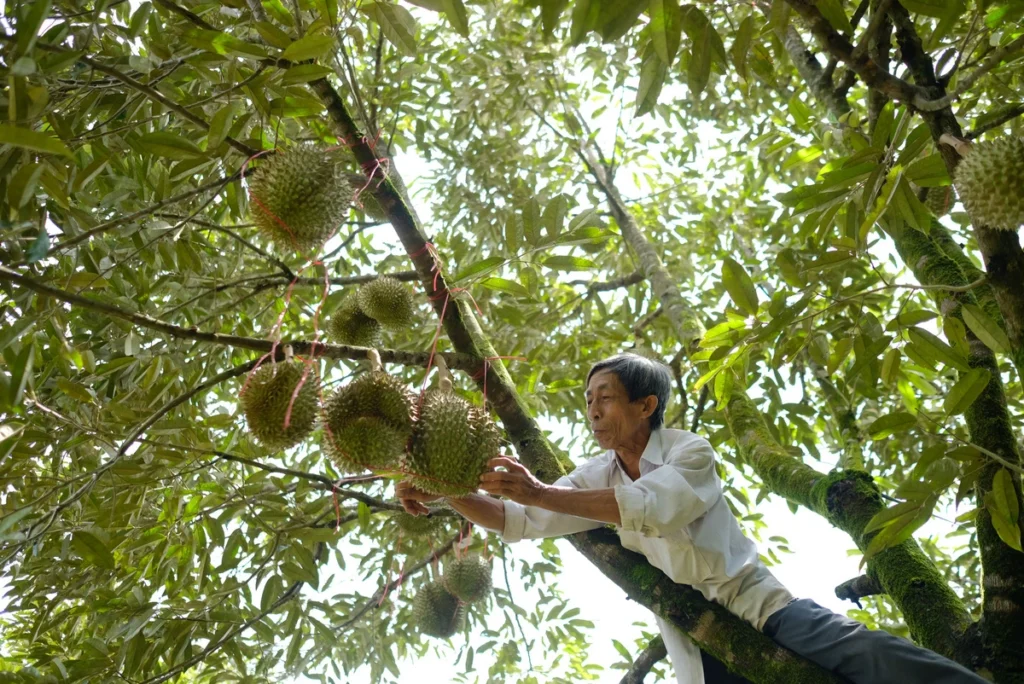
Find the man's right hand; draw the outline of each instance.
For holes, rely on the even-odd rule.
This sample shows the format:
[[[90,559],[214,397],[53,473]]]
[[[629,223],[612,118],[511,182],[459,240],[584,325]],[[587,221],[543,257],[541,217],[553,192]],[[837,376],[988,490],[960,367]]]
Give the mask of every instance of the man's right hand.
[[[405,511],[412,515],[425,515],[429,513],[429,509],[424,504],[435,501],[444,497],[426,493],[416,488],[408,481],[401,481],[396,486],[396,493]]]

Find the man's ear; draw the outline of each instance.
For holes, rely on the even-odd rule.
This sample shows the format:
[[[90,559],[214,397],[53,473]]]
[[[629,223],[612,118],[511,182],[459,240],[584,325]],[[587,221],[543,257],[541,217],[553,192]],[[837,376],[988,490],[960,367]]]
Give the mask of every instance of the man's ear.
[[[659,401],[657,395],[650,395],[643,399],[643,418],[649,418],[654,413],[658,406]]]

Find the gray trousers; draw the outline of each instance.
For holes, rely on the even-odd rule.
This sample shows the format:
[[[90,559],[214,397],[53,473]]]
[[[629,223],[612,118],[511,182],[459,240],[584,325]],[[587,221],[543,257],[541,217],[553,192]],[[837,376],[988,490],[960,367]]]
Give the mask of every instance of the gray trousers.
[[[882,630],[870,630],[860,623],[832,612],[808,599],[797,599],[770,616],[763,626],[763,632],[781,645],[835,673],[842,675],[855,684],[987,684],[986,680],[953,661]]]

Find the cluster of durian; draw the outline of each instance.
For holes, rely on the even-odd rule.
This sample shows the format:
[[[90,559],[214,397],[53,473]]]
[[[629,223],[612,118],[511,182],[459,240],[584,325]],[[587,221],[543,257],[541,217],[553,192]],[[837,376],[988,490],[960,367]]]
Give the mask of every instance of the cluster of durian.
[[[413,622],[422,633],[439,638],[449,638],[459,630],[465,615],[465,605],[485,600],[492,590],[491,568],[488,562],[475,554],[448,562],[441,580],[436,580],[421,587],[413,600]]]
[[[337,343],[359,346],[372,346],[379,343],[382,329],[398,330],[410,326],[415,316],[413,297],[408,288],[396,279],[389,276],[382,276],[361,285],[354,296],[347,297],[333,314],[328,324],[327,335]]]
[[[1005,137],[998,139],[974,144],[971,150],[960,163],[956,171],[955,186],[973,223],[1003,230],[1017,230],[1024,222],[1024,137]]]
[[[335,391],[324,403],[321,420],[324,429],[327,454],[340,469],[351,471],[370,470],[393,470],[399,464],[413,430],[414,396],[402,381],[389,375],[381,369],[378,355],[374,351],[371,355],[372,370]]]
[[[253,223],[282,251],[308,252],[317,249],[334,233],[345,218],[353,200],[354,192],[339,168],[338,159],[335,155],[315,145],[303,144],[276,153],[262,161],[248,182],[250,195],[249,211]]]
[[[282,362],[262,364],[247,380],[239,396],[239,401],[251,433],[263,445],[272,449],[282,449],[290,447],[305,439],[314,429],[319,407],[319,380],[316,369],[301,362],[288,359]]]
[[[441,376],[439,388],[428,391],[422,402],[418,418],[413,426],[411,443],[403,456],[401,467],[407,478],[417,489],[435,495],[459,497],[477,491],[480,476],[486,471],[488,461],[499,453],[501,434],[487,412],[453,393],[451,379],[440,355],[438,365]]]
[[[442,506],[431,509],[431,515],[412,515],[403,511],[397,512],[391,516],[390,520],[396,532],[416,538],[432,537],[449,530],[452,517],[444,515],[434,515],[440,511],[449,512],[450,508]]]

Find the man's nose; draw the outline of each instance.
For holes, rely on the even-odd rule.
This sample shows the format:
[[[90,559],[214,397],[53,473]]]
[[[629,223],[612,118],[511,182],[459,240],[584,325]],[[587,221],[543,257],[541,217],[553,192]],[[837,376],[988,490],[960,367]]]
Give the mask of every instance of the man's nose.
[[[588,418],[592,423],[599,418],[599,413],[596,402],[587,407],[587,414]]]

